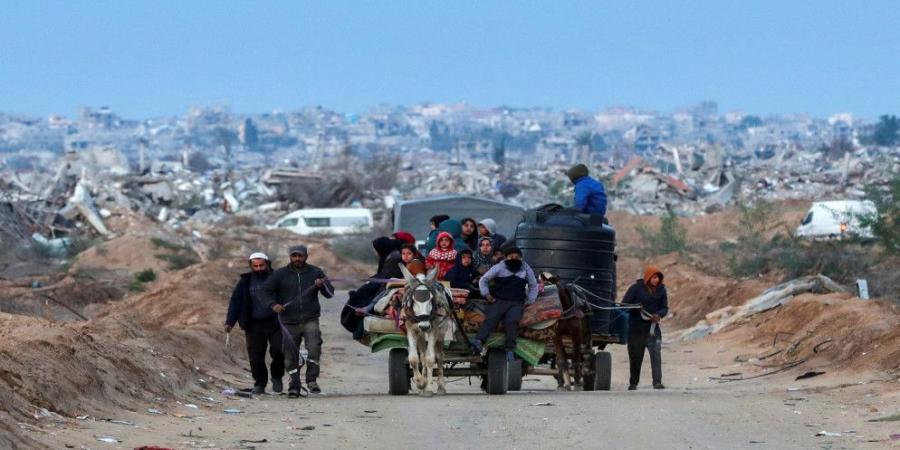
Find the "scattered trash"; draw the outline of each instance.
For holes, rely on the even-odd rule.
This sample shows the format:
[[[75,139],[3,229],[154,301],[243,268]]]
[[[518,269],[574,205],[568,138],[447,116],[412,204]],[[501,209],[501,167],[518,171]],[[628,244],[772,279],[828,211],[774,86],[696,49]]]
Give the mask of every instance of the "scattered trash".
[[[157,409],[153,408],[148,408],[147,411],[149,413],[159,415],[164,415],[164,413]]]
[[[240,444],[249,443],[267,443],[268,441],[267,439],[263,438],[264,439],[252,440],[246,439],[242,439],[238,441]]]
[[[204,400],[210,403],[217,404],[222,403],[222,401],[214,399],[213,397],[202,397],[202,400]]]
[[[86,420],[90,419],[90,416],[86,415],[79,415],[81,416],[76,416],[76,419],[79,420]]]
[[[115,424],[131,426],[132,426],[136,425],[132,422],[122,420],[104,419],[104,421]]]
[[[96,437],[97,440],[101,442],[108,443],[121,443],[122,441],[123,440],[113,437],[109,436],[106,436],[102,437]]]
[[[230,415],[239,414],[243,413],[243,411],[239,409],[233,408],[228,408],[224,410],[225,413]]]
[[[810,371],[804,373],[799,376],[796,377],[795,380],[801,380],[815,377],[827,373],[823,371]]]
[[[315,426],[309,425],[307,426],[305,426],[301,428],[299,429],[305,431],[310,431],[315,429]]]
[[[237,390],[230,388],[228,388],[222,391],[223,396],[224,395],[232,396],[236,395]]]
[[[553,406],[555,405],[551,402],[540,402],[538,403],[534,403],[529,406]]]
[[[195,409],[199,409],[199,407],[197,405],[193,404],[185,404],[184,406],[188,408]]]
[[[723,377],[735,377],[742,376],[742,372],[730,372],[732,373],[726,373],[719,376]]]
[[[830,432],[823,430],[814,435],[814,436],[819,437],[841,437],[842,435],[841,433],[835,432]]]
[[[375,413],[378,411],[376,410],[366,410],[363,412],[371,414],[371,413]]]

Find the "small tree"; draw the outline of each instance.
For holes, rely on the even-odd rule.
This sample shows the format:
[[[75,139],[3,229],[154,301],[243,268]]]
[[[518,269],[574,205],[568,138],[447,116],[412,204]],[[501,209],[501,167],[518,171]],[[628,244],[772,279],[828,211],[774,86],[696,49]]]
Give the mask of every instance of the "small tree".
[[[894,176],[888,183],[887,189],[882,189],[877,186],[868,186],[866,190],[867,198],[873,201],[877,209],[877,214],[860,217],[860,223],[865,228],[870,228],[886,253],[893,255],[900,255],[900,176]]]
[[[656,255],[665,254],[673,252],[684,253],[687,247],[687,230],[679,221],[672,208],[667,206],[666,214],[661,217],[659,230],[655,232],[644,226],[638,226],[636,229],[642,238],[644,252],[648,255]]]
[[[879,121],[875,128],[873,135],[874,144],[881,146],[892,146],[900,142],[900,119],[894,115],[882,115],[879,119]]]
[[[739,211],[738,223],[732,227],[738,236],[734,242],[723,242],[720,246],[721,251],[731,253],[728,264],[733,276],[743,277],[756,275],[767,270],[770,262],[769,254],[773,245],[768,236],[773,230],[783,226],[783,222],[776,220],[778,211],[774,204],[760,200],[750,202],[742,200],[737,203]]]

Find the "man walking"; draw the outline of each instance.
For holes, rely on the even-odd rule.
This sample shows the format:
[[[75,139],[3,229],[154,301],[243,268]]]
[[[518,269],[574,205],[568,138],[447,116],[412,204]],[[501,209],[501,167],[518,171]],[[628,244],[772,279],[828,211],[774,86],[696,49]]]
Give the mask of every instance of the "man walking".
[[[668,314],[667,295],[662,272],[650,265],[645,269],[643,278],[636,281],[627,291],[621,302],[629,304],[640,304],[642,308],[630,310],[628,342],[627,346],[630,365],[630,376],[628,390],[636,390],[639,382],[645,348],[650,355],[653,389],[663,389],[661,369],[661,347],[662,339],[659,321]]]
[[[516,339],[518,331],[518,324],[524,310],[524,306],[535,302],[538,294],[538,284],[532,269],[522,259],[522,251],[513,245],[504,250],[505,260],[491,267],[482,277],[479,282],[480,293],[488,300],[489,304],[485,312],[486,318],[472,343],[476,351],[480,353],[484,352],[483,345],[498,324],[502,321],[505,334],[505,348],[507,352],[507,360],[513,360],[513,351],[516,347]]]
[[[320,268],[307,263],[308,251],[306,246],[299,245],[289,248],[290,263],[272,274],[261,287],[260,296],[271,310],[278,314],[278,319],[291,336],[291,340],[285,345],[285,363],[290,377],[289,396],[295,398],[300,396],[302,387],[299,371],[299,345],[304,341],[308,354],[306,373],[306,382],[310,393],[321,393],[317,380],[319,375],[322,339],[319,324],[321,309],[319,298],[320,291],[326,298],[332,298],[334,289],[324,272]]]
[[[575,187],[574,202],[574,208],[586,214],[596,214],[605,216],[607,208],[607,195],[603,184],[589,175],[589,169],[583,164],[577,164],[568,170],[567,175]]]
[[[231,297],[225,323],[225,332],[230,333],[236,322],[244,331],[249,362],[254,381],[253,394],[260,395],[264,393],[270,374],[273,392],[280,393],[283,389],[282,378],[284,374],[284,356],[282,352],[282,334],[278,324],[275,312],[263,302],[259,295],[262,285],[272,272],[270,259],[263,253],[252,253],[248,259],[251,271],[241,275]],[[267,349],[271,357],[271,372],[267,371],[265,358]]]

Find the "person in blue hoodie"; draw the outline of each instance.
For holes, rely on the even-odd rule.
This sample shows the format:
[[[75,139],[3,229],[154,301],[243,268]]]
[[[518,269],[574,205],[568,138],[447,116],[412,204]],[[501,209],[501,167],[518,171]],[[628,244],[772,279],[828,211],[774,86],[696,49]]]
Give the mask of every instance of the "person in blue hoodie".
[[[605,216],[607,208],[607,195],[603,184],[599,181],[589,176],[589,169],[583,164],[577,164],[568,170],[567,175],[575,187],[574,202],[574,208],[586,214],[595,214]]]
[[[429,222],[431,229],[425,243],[425,255],[437,246],[436,238],[438,234],[444,230],[440,230],[439,227],[443,222],[449,219],[450,216],[443,214],[432,216]]]
[[[470,291],[478,291],[473,282],[478,275],[473,262],[473,254],[471,250],[466,249],[458,252],[456,263],[448,272],[445,276],[445,281],[449,281],[451,288],[466,289]]]

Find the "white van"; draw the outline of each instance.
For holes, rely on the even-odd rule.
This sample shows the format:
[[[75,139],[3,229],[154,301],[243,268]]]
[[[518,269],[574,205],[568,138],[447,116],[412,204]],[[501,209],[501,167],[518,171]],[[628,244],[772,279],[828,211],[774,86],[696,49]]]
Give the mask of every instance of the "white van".
[[[796,231],[797,236],[813,239],[830,239],[850,236],[868,239],[875,238],[871,228],[861,225],[860,217],[877,215],[877,209],[873,201],[828,201],[826,202],[814,202]]]
[[[286,229],[304,236],[315,234],[328,235],[359,234],[368,233],[374,225],[372,211],[365,208],[332,208],[328,209],[303,209],[292,212],[279,219],[270,229]]]

